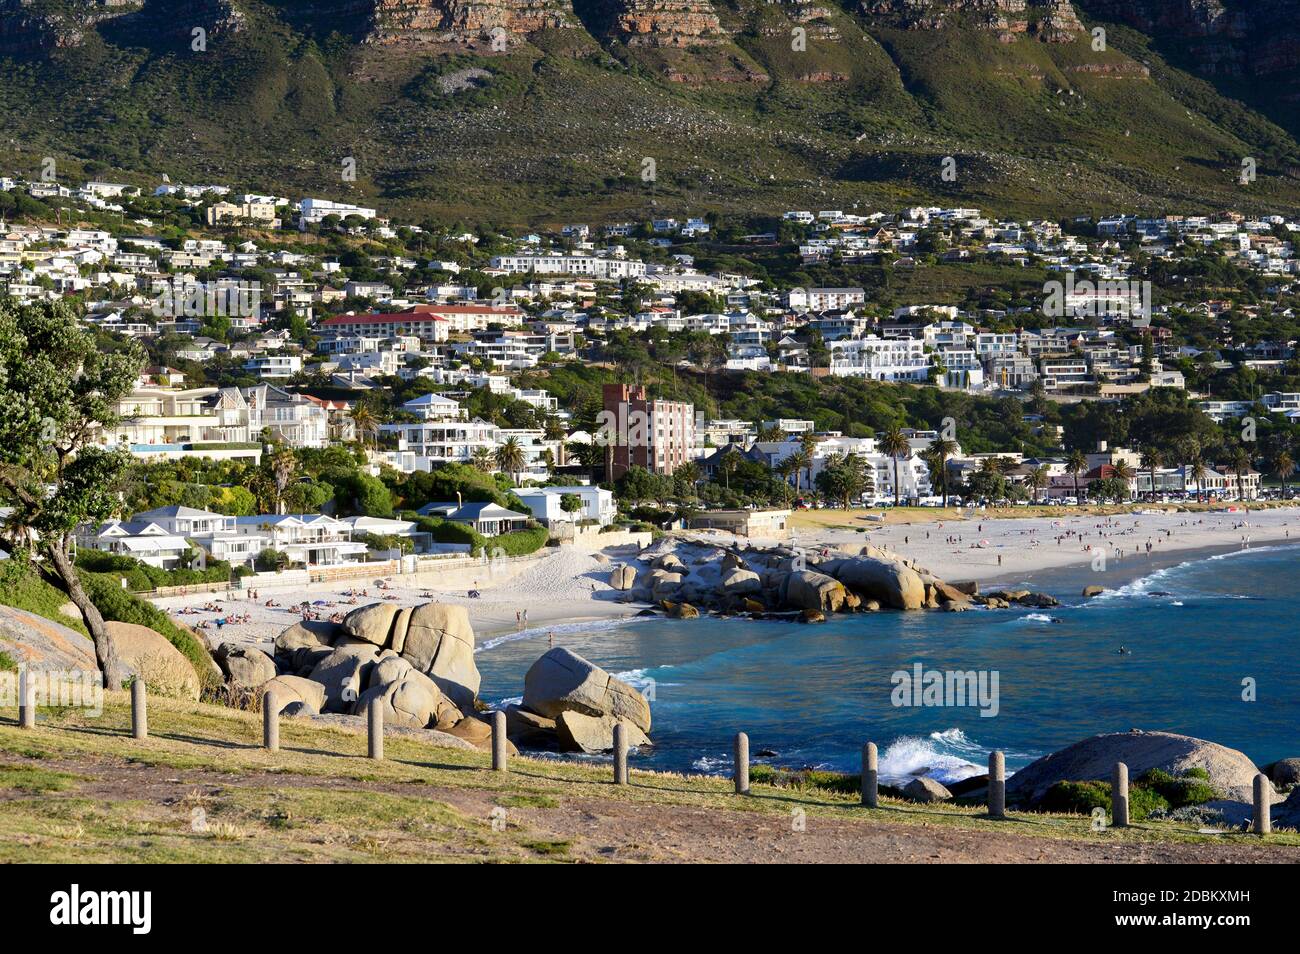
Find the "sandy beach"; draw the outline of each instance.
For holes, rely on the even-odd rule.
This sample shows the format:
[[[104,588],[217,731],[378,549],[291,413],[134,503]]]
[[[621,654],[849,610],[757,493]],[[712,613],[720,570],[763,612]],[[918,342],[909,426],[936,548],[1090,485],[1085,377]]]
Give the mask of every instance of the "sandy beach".
[[[1048,570],[1093,564],[1099,585],[1107,586],[1107,571],[1130,577],[1143,566],[1182,551],[1262,545],[1300,538],[1300,507],[1249,512],[1135,513],[1113,516],[1079,515],[877,523],[840,512],[845,522],[861,524],[862,530],[828,527],[798,528],[787,544],[810,547],[868,542],[911,558],[943,579],[1015,582]],[[227,594],[197,594],[156,599],[155,603],[181,623],[197,629],[211,641],[264,646],[301,617],[293,607],[307,599],[324,618],[384,599],[404,607],[435,600],[467,606],[481,648],[499,635],[636,615],[641,605],[624,603],[607,583],[611,566],[636,559],[632,549],[614,549],[602,554],[563,547],[506,578],[496,579],[486,568],[477,586],[482,595],[472,600],[465,589],[439,585],[437,572],[385,578],[389,589],[379,589],[371,578],[305,585],[259,585],[257,601],[240,589]],[[737,541],[732,535],[713,531],[681,533],[686,538],[725,545],[776,544],[776,540]],[[215,619],[229,614],[249,619],[216,628]]]

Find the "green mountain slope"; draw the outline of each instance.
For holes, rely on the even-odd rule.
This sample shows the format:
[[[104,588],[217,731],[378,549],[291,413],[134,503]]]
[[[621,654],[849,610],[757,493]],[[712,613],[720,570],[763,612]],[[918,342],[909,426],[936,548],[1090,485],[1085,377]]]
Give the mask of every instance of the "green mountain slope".
[[[1088,21],[1045,42],[1045,13],[1031,4],[1022,23],[990,25],[965,12],[966,0],[930,4],[921,26],[882,3],[867,6],[691,0],[513,0],[450,4],[449,0],[204,0],[200,4],[155,0],[109,8],[76,0],[0,0],[0,110],[6,118],[0,168],[34,176],[44,156],[55,156],[64,180],[83,176],[222,182],[250,189],[371,201],[438,220],[507,224],[719,210],[756,212],[938,201],[1050,216],[1106,210],[1300,209],[1300,148],[1290,132],[1220,91],[1215,82],[1164,61],[1160,36],[1106,20],[1107,49],[1094,50]],[[1259,178],[1245,187],[1236,180],[1244,157],[1255,158]],[[357,181],[342,179],[343,158],[357,158]],[[205,29],[206,49],[193,50],[195,28]],[[942,176],[946,156],[954,159],[955,180]]]

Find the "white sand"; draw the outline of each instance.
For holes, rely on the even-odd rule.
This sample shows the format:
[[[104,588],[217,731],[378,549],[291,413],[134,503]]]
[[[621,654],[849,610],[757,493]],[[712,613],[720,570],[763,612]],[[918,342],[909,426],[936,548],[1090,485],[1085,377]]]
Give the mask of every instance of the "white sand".
[[[1276,541],[1300,540],[1300,508],[1243,513],[1138,514],[1110,517],[973,519],[883,526],[863,522],[866,532],[839,529],[797,533],[791,542],[801,546],[869,542],[907,556],[944,579],[1016,582],[1043,570],[1094,563],[1100,548],[1106,548],[1106,567],[1131,572],[1147,561],[1146,544],[1150,541],[1154,558],[1210,547],[1259,546]],[[479,638],[562,623],[632,616],[640,607],[619,602],[607,582],[610,569],[619,562],[636,558],[632,550],[609,551],[609,563],[600,563],[593,553],[564,548],[509,578],[495,579],[485,568],[478,582],[481,598],[469,599],[466,588],[423,586],[411,578],[389,576],[390,590],[378,591],[372,578],[306,585],[259,586],[257,603],[236,589],[234,599],[213,593],[160,599],[154,602],[186,626],[209,620],[205,634],[214,646],[221,641],[263,646],[300,618],[288,606],[307,600],[327,603],[317,608],[326,618],[392,595],[395,605],[412,606],[432,599],[466,606]],[[219,632],[211,623],[220,613],[177,614],[184,607],[200,607],[209,602],[218,603],[225,613],[249,614],[250,622],[225,625]],[[692,539],[708,539],[727,545],[778,541],[736,541],[730,534],[690,533]],[[343,594],[353,589],[369,591],[352,605]],[[269,598],[285,605],[277,609],[261,605]],[[949,536],[960,537],[961,543],[945,543]],[[436,574],[426,572],[421,578],[436,581]],[[527,623],[515,617],[527,609]],[[1106,586],[1104,571],[1096,581]],[[1072,533],[1058,544],[1057,536]]]
[[[1258,546],[1290,539],[1300,543],[1300,507],[1244,513],[1133,514],[1109,517],[1087,516],[1052,518],[969,519],[884,526],[864,523],[869,529],[864,534],[848,530],[824,530],[797,535],[794,542],[812,547],[819,543],[869,542],[908,557],[941,578],[948,580],[1013,581],[1042,570],[1099,563],[1098,553],[1105,549],[1105,566],[1132,571],[1147,560],[1146,544],[1150,541],[1152,557],[1165,557],[1176,552],[1218,547]],[[959,543],[947,543],[949,536],[961,539]],[[1105,586],[1104,570],[1097,581]]]

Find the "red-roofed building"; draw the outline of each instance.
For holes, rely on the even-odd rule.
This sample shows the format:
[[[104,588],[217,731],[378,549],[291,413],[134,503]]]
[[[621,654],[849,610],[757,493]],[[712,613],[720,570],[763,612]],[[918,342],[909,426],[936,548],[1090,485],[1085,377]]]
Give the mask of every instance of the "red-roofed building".
[[[359,334],[410,335],[418,336],[422,341],[445,342],[452,331],[460,333],[486,329],[491,324],[516,325],[524,319],[524,311],[514,306],[497,307],[475,304],[452,304],[448,305],[420,305],[403,312],[333,316],[322,321],[321,328],[325,333],[339,336]]]

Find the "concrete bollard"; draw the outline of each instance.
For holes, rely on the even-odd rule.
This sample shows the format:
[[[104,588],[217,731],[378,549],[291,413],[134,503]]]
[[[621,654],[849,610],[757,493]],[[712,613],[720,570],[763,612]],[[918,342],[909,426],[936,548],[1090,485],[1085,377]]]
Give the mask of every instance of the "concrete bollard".
[[[735,736],[734,751],[734,771],[735,793],[740,794],[748,794],[750,790],[749,775],[749,740],[746,733],[740,732]]]
[[[613,729],[614,755],[614,784],[619,785],[628,785],[628,740],[625,725],[620,721],[615,724]]]
[[[36,724],[36,698],[35,685],[28,680],[27,671],[25,667],[20,676],[19,695],[19,727],[25,729],[34,729]]]
[[[139,740],[147,739],[148,735],[147,704],[147,692],[144,680],[137,674],[132,683],[131,697],[132,701],[132,734],[134,739]]]
[[[279,750],[279,719],[280,711],[278,703],[278,699],[273,690],[268,690],[263,694],[262,703],[264,722],[264,748],[270,751],[275,752]]]
[[[872,808],[877,808],[879,803],[878,780],[878,750],[875,743],[869,742],[862,747],[862,764],[861,801],[862,805]]]
[[[1114,767],[1112,782],[1112,827],[1127,827],[1129,823],[1129,785],[1128,768],[1125,763],[1117,762]]]
[[[492,771],[503,772],[508,771],[508,758],[506,724],[506,714],[502,711],[497,711],[493,714],[492,723]]]
[[[1005,761],[1004,753],[1000,751],[993,751],[989,758],[988,813],[991,818],[1005,818],[1006,814],[1005,801],[1006,790]]]
[[[372,698],[367,708],[368,720],[368,757],[373,760],[384,760],[384,734],[383,697]]]
[[[1271,833],[1271,797],[1272,788],[1270,780],[1263,773],[1255,775],[1253,791],[1254,801],[1253,824],[1252,829],[1255,834],[1262,835],[1267,835]]]

